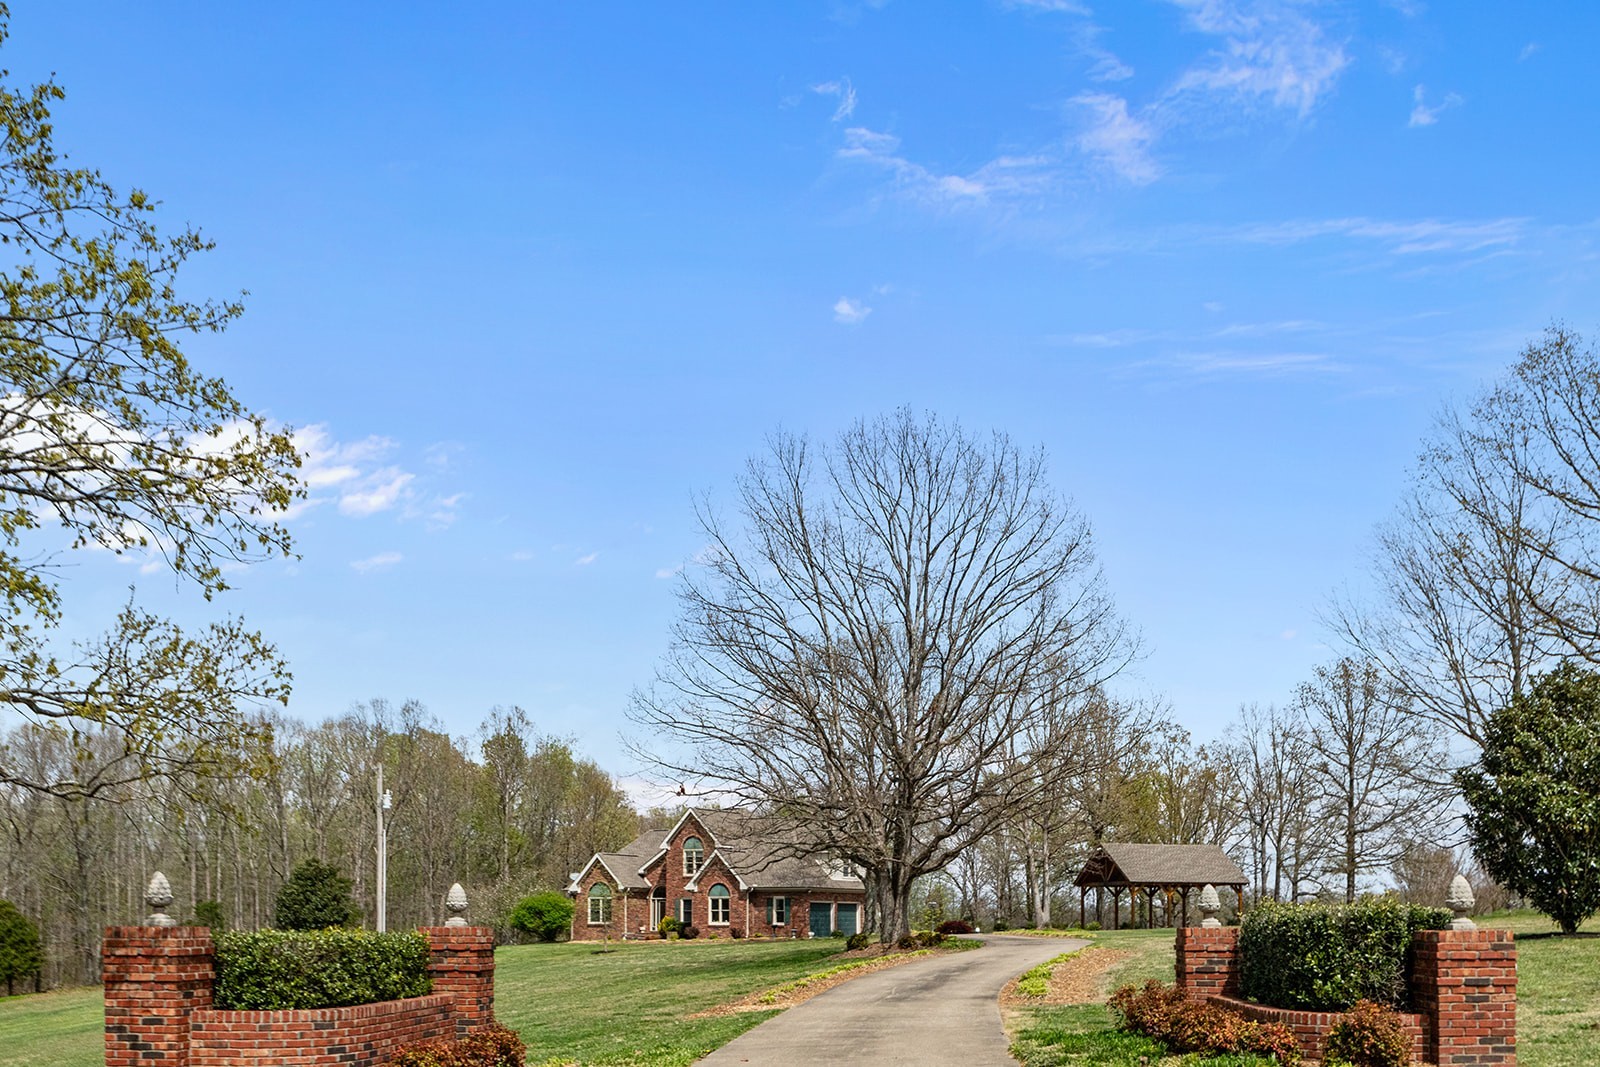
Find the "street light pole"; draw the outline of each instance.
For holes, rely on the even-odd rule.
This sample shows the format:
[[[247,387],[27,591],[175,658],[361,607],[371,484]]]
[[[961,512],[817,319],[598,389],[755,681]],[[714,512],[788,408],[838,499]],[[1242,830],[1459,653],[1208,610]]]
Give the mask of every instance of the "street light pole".
[[[391,796],[383,787],[383,768],[380,763],[377,767],[377,797],[376,801],[377,831],[376,904],[376,930],[381,933],[387,930],[387,836],[386,815],[391,806]]]

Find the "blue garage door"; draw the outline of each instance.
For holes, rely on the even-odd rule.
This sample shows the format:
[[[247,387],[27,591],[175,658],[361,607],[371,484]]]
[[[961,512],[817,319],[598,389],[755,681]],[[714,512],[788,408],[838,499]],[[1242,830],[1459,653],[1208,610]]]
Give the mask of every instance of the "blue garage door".
[[[831,919],[831,905],[827,903],[811,903],[809,910],[809,925],[811,936],[816,937],[830,937],[832,932]]]
[[[853,935],[859,932],[858,915],[858,904],[837,904],[837,929],[847,935]]]

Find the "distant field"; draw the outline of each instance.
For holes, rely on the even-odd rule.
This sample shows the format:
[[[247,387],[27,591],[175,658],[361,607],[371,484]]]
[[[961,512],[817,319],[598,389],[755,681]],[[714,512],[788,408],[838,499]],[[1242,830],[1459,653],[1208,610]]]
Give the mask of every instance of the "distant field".
[[[1518,942],[1518,1062],[1521,1067],[1593,1067],[1600,1062],[1600,919],[1587,925],[1576,939],[1561,938],[1551,921],[1533,912],[1515,912],[1477,920],[1481,926],[1513,929]],[[1143,1051],[1113,1032],[1112,1016],[1102,1003],[1026,1009],[1026,1017],[1014,1024],[1014,1053],[1029,1067],[1121,1067],[1137,1063]],[[1109,931],[1096,934],[1095,944],[1136,953],[1103,978],[1101,993],[1107,996],[1117,985],[1154,978],[1169,982],[1174,978],[1173,936],[1171,931]],[[1226,1067],[1258,1061],[1228,1057],[1203,1058],[1191,1056],[1149,1060],[1161,1067]]]

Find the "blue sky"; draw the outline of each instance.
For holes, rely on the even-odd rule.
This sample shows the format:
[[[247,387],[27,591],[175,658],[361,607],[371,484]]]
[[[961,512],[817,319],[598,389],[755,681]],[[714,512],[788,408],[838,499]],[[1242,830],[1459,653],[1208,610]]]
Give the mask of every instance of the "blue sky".
[[[1281,701],[1330,653],[1315,614],[1336,587],[1361,584],[1371,529],[1394,507],[1419,440],[1440,403],[1469,396],[1554,318],[1592,333],[1597,282],[1595,4],[1227,1],[728,4],[17,3],[3,59],[15,82],[55,74],[70,95],[55,111],[58,143],[119,185],[145,188],[220,244],[188,272],[192,295],[251,291],[238,325],[190,348],[253,406],[302,433],[312,500],[292,519],[302,560],[253,568],[221,602],[275,639],[296,673],[292,712],[313,721],[374,695],[419,699],[462,735],[495,704],[517,704],[620,774],[627,693],[650,679],[675,613],[673,574],[700,546],[690,501],[700,491],[726,502],[741,464],[776,427],[823,436],[903,404],[1047,448],[1055,482],[1092,520],[1112,591],[1149,652],[1123,689],[1165,697],[1198,738],[1214,736],[1242,701]],[[197,621],[207,608],[136,565],[88,559],[67,577],[72,626],[94,629],[138,582],[140,598]]]

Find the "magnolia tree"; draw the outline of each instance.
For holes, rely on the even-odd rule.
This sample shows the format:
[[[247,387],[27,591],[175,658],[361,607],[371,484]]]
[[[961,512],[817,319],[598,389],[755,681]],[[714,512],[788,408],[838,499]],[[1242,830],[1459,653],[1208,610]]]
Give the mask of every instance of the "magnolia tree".
[[[1111,607],[1092,549],[1089,525],[1048,483],[1043,454],[1023,452],[1002,434],[976,439],[953,425],[903,412],[856,425],[828,447],[780,433],[738,482],[739,519],[726,521],[707,503],[698,510],[709,547],[684,575],[674,644],[652,689],[634,694],[632,717],[655,735],[637,749],[659,773],[786,818],[795,828],[794,849],[820,849],[863,874],[884,941],[907,933],[913,879],[945,867],[965,848],[1026,812],[1057,803],[1102,749],[1083,744],[1085,706],[1099,699],[1099,687],[1129,661],[1135,645]]]

